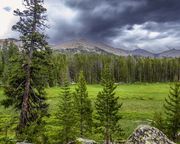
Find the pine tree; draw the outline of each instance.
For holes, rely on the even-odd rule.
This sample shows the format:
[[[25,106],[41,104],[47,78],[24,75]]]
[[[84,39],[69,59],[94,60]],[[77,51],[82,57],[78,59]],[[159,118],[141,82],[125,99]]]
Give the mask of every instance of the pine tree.
[[[86,86],[86,82],[83,73],[83,71],[81,71],[79,75],[79,77],[77,87],[75,90],[74,96],[75,98],[75,105],[77,112],[77,117],[79,128],[79,135],[80,137],[84,137],[88,135],[91,131],[92,127],[92,111],[93,113],[91,101],[88,97],[87,87]]]
[[[76,132],[75,125],[76,121],[76,117],[74,115],[75,110],[74,109],[74,103],[73,99],[72,94],[70,91],[69,83],[68,82],[66,78],[64,81],[63,88],[63,90],[60,98],[58,111],[57,113],[58,125],[62,126],[61,127],[60,133],[58,134],[58,138],[61,140],[58,142],[66,144],[69,142],[74,140],[76,135],[75,136]]]
[[[3,44],[2,51],[2,69],[3,73],[2,74],[2,81],[5,86],[7,84],[8,74],[8,66],[9,62],[8,58],[9,60],[8,49],[8,42],[6,39]]]
[[[165,103],[164,108],[165,106],[166,122],[166,126],[167,126],[166,128],[168,136],[173,140],[177,140],[177,134],[180,129],[180,83],[175,83],[174,86],[172,86],[170,87],[170,91],[168,96],[169,97],[165,99]]]
[[[154,114],[152,124],[151,122],[152,125],[160,130],[165,133],[166,132],[165,127],[166,124],[165,123],[164,116],[162,112],[155,112]]]
[[[0,86],[2,83],[2,77],[3,69],[2,56],[2,50],[0,48]]]
[[[19,124],[17,130],[17,134],[21,136],[22,135],[27,139],[31,139],[32,135],[38,137],[37,133],[41,131],[40,128],[41,124],[44,125],[44,123],[42,120],[43,117],[48,115],[47,110],[48,106],[45,102],[45,93],[44,89],[47,83],[47,79],[48,77],[47,73],[48,69],[47,69],[49,61],[49,56],[51,52],[46,41],[46,37],[43,32],[46,27],[45,23],[46,19],[46,15],[45,14],[46,10],[43,6],[43,0],[24,0],[23,3],[26,8],[22,12],[18,9],[14,11],[15,15],[20,17],[20,20],[11,28],[21,33],[20,39],[22,42],[21,54],[20,57],[12,62],[13,66],[10,73],[10,78],[8,86],[5,89],[6,99],[2,102],[5,107],[13,106],[16,110],[20,111]],[[28,128],[32,128],[31,134],[25,130],[30,129]],[[38,128],[37,130],[36,125]]]
[[[11,69],[12,64],[10,63],[13,61],[19,56],[19,51],[18,47],[14,44],[15,43],[9,42],[6,40],[4,43],[2,55],[2,59],[3,69],[2,77],[3,85],[7,85],[8,84],[9,74],[9,73]]]
[[[106,66],[103,73],[102,80],[103,89],[102,91],[98,93],[97,98],[95,103],[96,113],[97,127],[101,132],[104,135],[105,143],[108,144],[112,141],[114,135],[115,136],[118,132],[118,135],[122,134],[122,132],[121,128],[119,124],[119,119],[120,121],[121,117],[119,114],[119,111],[122,105],[118,103],[118,97],[115,96],[115,92],[116,86],[115,86],[111,76],[109,68]]]

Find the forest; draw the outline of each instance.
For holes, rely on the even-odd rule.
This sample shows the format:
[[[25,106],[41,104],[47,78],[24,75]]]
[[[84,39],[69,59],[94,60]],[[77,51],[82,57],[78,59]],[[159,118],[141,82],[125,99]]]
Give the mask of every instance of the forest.
[[[77,82],[78,75],[80,71],[83,71],[87,84],[97,84],[101,82],[101,77],[103,69],[105,65],[110,65],[110,71],[116,83],[130,83],[145,82],[149,83],[158,82],[172,82],[180,80],[180,58],[153,58],[135,57],[127,56],[129,57],[124,57],[112,55],[87,54],[63,54],[53,51],[51,56],[50,63],[48,69],[49,70],[46,83],[49,87],[61,85],[63,80],[63,74],[66,70],[68,77],[68,81],[71,83]],[[12,43],[8,42],[4,44],[4,45],[0,51],[0,57],[2,60],[0,64],[0,76],[1,74],[0,80],[1,84],[9,82],[7,77],[10,65],[12,64],[11,61],[13,61],[13,57],[17,57],[21,53],[17,47],[17,46]]]

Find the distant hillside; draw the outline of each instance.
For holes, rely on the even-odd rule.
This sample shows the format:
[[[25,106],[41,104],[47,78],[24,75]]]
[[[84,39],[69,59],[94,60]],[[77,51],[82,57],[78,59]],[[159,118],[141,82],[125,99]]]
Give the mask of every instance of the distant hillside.
[[[53,49],[59,52],[66,53],[74,53],[72,54],[81,53],[87,53],[104,54],[112,54],[120,56],[133,56],[150,57],[180,57],[180,50],[176,50],[174,49],[167,51],[161,52],[163,53],[156,54],[143,49],[136,49],[131,51],[118,48],[115,48],[106,44],[98,42],[94,42],[89,40],[81,39],[77,39],[79,40],[74,40],[66,42],[63,43],[58,45],[52,46]]]
[[[159,58],[164,57],[180,57],[180,50],[175,49],[171,49],[167,51],[166,51],[156,54],[146,50],[138,48],[139,49],[132,50],[132,51],[119,48],[115,48],[106,44],[100,42],[96,42],[84,39],[78,39],[76,40],[68,41],[57,45],[51,46],[53,50],[63,53],[69,53],[73,54],[80,53],[84,53],[103,54],[111,54],[121,56],[131,56],[150,57],[155,57]],[[4,42],[7,41],[8,41],[8,43],[12,42],[19,46],[22,44],[21,41],[18,40],[13,38],[10,38],[6,39],[0,39],[0,48],[2,48]]]
[[[165,51],[161,53],[158,54],[158,57],[180,57],[180,50],[174,49],[170,49],[172,50]]]
[[[63,43],[59,45],[54,46],[53,49],[55,49],[57,51],[65,53],[89,53],[106,54],[113,54],[121,56],[127,56],[128,54],[125,50],[119,49],[117,49],[102,43],[98,43],[87,40],[81,39],[78,40],[70,41]]]
[[[136,49],[134,50],[129,52],[130,54],[131,55],[136,56],[149,57],[155,57],[155,54],[150,52],[143,49]]]

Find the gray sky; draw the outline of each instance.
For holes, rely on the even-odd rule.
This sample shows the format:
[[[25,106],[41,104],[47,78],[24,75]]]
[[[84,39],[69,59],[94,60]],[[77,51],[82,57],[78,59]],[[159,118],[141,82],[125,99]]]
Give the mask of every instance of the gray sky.
[[[48,16],[50,28],[47,32],[51,44],[55,44],[74,39],[83,38],[89,39],[91,40],[104,42],[115,47],[120,48],[130,49],[141,48],[155,52],[157,52],[173,48],[180,49],[180,0],[45,0],[45,5],[48,10]],[[17,33],[11,31],[12,25],[19,19],[13,15],[13,10],[17,8],[22,9],[22,0],[0,0],[0,38],[13,37],[17,36]]]

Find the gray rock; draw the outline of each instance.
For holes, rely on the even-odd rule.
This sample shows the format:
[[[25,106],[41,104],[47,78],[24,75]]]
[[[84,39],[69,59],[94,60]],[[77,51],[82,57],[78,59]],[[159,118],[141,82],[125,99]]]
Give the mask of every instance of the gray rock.
[[[74,144],[98,144],[93,140],[91,140],[82,138],[78,138],[75,142]]]
[[[33,143],[29,143],[24,141],[25,142],[18,142],[15,144],[31,144]]]
[[[165,134],[156,128],[154,127],[152,127],[148,125],[141,125],[137,127],[131,136],[130,136],[125,144],[175,144],[175,143],[169,140]]]

